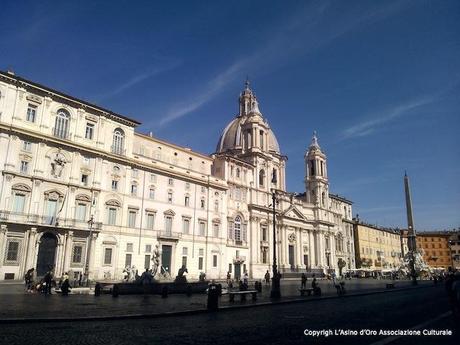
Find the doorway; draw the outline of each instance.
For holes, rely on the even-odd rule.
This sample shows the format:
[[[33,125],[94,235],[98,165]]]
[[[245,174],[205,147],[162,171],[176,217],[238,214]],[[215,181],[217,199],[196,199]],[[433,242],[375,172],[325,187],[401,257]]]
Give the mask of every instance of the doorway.
[[[236,281],[239,281],[241,277],[241,264],[239,263],[235,263],[234,266],[234,277]]]
[[[295,268],[295,264],[294,251],[294,247],[293,245],[289,245],[289,263],[291,270],[294,270]]]
[[[45,275],[50,270],[54,269],[55,265],[55,259],[57,244],[57,237],[53,234],[48,232],[43,234],[40,240],[40,243],[38,251],[37,266],[36,268],[37,276],[41,277]]]
[[[172,246],[168,245],[162,245],[161,264],[165,270],[169,272],[171,275],[171,264],[172,250]]]

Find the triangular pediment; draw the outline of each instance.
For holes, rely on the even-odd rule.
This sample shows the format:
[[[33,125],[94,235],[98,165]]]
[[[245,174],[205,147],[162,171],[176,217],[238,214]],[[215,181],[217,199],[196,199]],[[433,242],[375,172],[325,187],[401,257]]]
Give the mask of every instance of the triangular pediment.
[[[285,217],[293,219],[303,220],[307,220],[305,216],[293,205],[292,205],[284,212],[283,213],[283,217]]]

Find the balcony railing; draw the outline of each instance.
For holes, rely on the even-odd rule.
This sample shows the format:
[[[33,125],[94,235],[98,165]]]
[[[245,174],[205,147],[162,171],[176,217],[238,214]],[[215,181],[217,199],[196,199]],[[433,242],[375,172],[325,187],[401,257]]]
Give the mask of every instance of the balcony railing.
[[[53,135],[56,137],[67,140],[70,140],[71,135],[68,130],[63,129],[59,128],[53,127],[52,132],[53,130]]]
[[[111,148],[111,152],[114,154],[126,156],[126,150],[123,148],[117,146],[113,146],[112,144]]]
[[[169,231],[159,231],[158,234],[158,238],[160,238],[172,240],[179,240],[180,237],[181,239],[182,233],[175,232]]]
[[[53,216],[42,216],[35,214],[31,214],[21,213],[6,211],[0,211],[0,220],[3,221],[22,223],[37,225],[46,225],[55,227],[70,228],[75,228],[83,230],[88,230],[89,228],[88,222],[84,220],[80,220],[72,218],[64,218]],[[102,222],[93,222],[93,230],[102,230]]]

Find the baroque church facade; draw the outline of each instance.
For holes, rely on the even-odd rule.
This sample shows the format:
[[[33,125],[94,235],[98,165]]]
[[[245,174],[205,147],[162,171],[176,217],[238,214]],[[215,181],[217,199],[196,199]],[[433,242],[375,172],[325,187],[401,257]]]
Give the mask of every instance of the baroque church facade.
[[[139,272],[152,267],[154,252],[160,252],[160,263],[173,277],[181,266],[186,265],[191,279],[197,279],[202,271],[210,279],[224,279],[229,271],[236,278],[247,272],[251,278],[260,279],[271,268],[275,244],[279,270],[286,275],[304,272],[317,273],[353,269],[355,265],[352,213],[352,202],[329,191],[326,154],[322,151],[315,134],[305,153],[305,191],[299,194],[286,192],[286,158],[282,153],[276,137],[260,111],[257,99],[247,83],[240,96],[238,114],[225,128],[217,145],[216,152],[208,156],[135,131],[140,122],[7,72],[0,72],[0,255],[0,280],[23,279],[25,272],[33,266],[39,276],[52,268],[57,278],[65,272],[83,275],[87,272],[91,280],[120,279],[126,267],[135,267]],[[275,199],[275,221],[277,242],[273,244],[273,195]]]

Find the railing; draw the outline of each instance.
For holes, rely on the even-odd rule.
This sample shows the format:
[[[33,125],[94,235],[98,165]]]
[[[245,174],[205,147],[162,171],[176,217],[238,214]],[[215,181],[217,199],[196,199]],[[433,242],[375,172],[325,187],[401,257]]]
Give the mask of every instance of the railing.
[[[54,136],[62,139],[69,140],[71,135],[67,129],[64,129],[53,127],[52,131]]]
[[[62,218],[54,216],[42,216],[35,214],[30,214],[14,212],[6,211],[0,211],[0,220],[4,221],[21,223],[25,223],[39,225],[47,225],[57,227],[72,228],[76,228],[84,230],[88,230],[89,228],[88,222],[84,220],[80,220],[72,218]],[[93,230],[102,230],[102,222],[93,222]]]
[[[247,246],[247,242],[242,240],[239,240],[227,239],[227,245],[237,246],[241,246],[243,247]]]
[[[158,238],[171,239],[173,240],[177,240],[182,237],[182,233],[167,231],[158,231]]]
[[[126,156],[126,150],[117,146],[113,146],[112,144],[111,148],[111,152],[114,154],[116,154]]]

